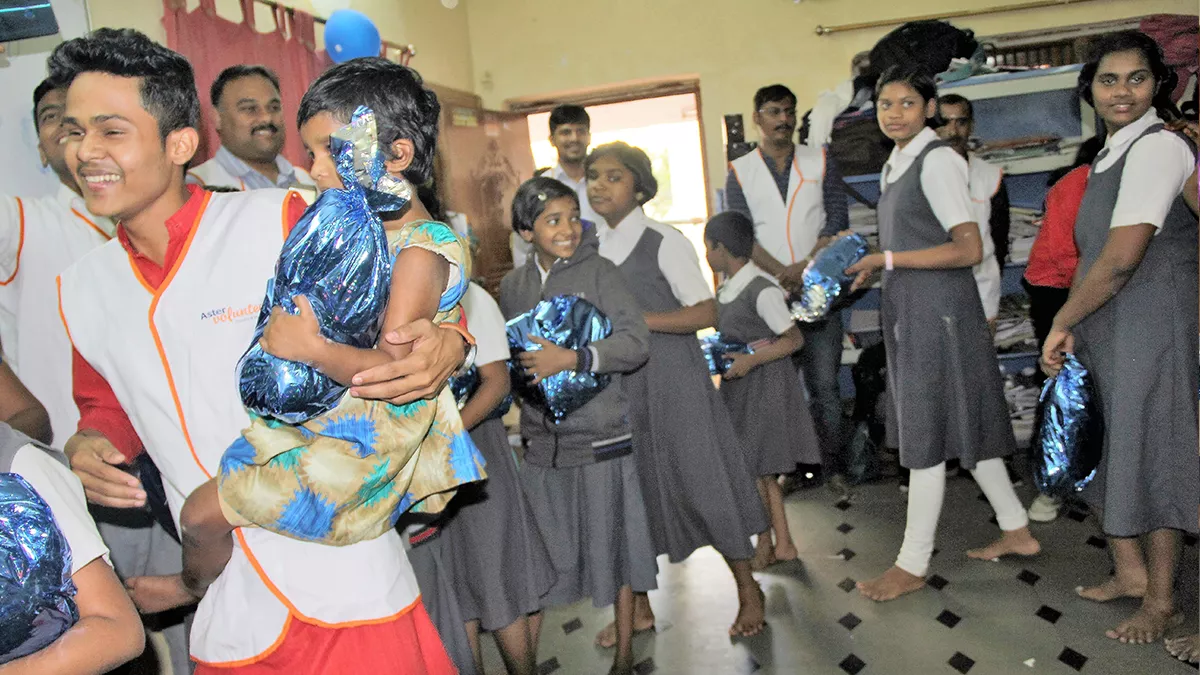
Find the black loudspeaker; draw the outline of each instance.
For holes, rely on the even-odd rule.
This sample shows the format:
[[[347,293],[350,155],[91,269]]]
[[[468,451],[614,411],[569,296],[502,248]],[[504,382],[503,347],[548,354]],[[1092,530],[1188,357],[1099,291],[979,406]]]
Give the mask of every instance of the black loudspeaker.
[[[0,0],[0,43],[53,35],[60,31],[49,0]]]
[[[745,139],[743,115],[739,114],[728,114],[724,116],[727,144],[732,145],[738,143],[743,143]]]

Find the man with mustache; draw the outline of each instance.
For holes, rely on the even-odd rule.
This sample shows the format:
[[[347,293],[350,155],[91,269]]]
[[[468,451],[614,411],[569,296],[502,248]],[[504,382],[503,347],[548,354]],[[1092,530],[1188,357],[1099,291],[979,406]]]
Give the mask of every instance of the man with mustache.
[[[602,222],[590,205],[587,196],[587,182],[584,164],[591,141],[590,130],[590,117],[584,107],[571,104],[561,104],[552,109],[549,120],[550,141],[558,153],[558,162],[552,167],[538,171],[536,175],[543,175],[558,180],[574,190],[579,196],[581,221],[593,224]],[[533,246],[526,242],[514,233],[511,240],[514,268],[522,267]]]
[[[278,77],[272,71],[261,65],[238,65],[222,70],[210,88],[211,102],[217,114],[216,127],[222,145],[210,160],[188,171],[188,182],[207,186],[248,190],[279,187],[314,186],[314,181],[305,170],[294,166],[279,153],[285,141],[285,129]]]
[[[759,148],[731,162],[724,195],[727,209],[744,213],[754,221],[756,242],[751,256],[754,263],[779,280],[784,289],[792,293],[799,291],[804,269],[813,255],[841,231],[848,228],[848,206],[836,165],[822,148],[792,143],[797,124],[795,94],[784,85],[776,84],[761,88],[755,93],[753,121],[760,131]],[[840,316],[835,314],[820,323],[801,325],[805,347],[794,356],[810,392],[813,416],[821,443],[822,462],[827,474],[838,475],[836,460],[842,441],[842,416],[837,377],[842,352],[843,330]],[[818,466],[802,466],[800,482],[816,483]],[[815,453],[804,452],[802,456],[816,460]]]

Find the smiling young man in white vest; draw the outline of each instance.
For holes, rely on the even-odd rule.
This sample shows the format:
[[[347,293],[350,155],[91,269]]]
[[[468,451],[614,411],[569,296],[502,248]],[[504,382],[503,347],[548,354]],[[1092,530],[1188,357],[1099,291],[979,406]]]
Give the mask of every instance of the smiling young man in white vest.
[[[244,190],[314,186],[313,178],[303,169],[295,166],[280,154],[285,141],[286,132],[278,76],[262,65],[237,65],[224,69],[210,87],[210,99],[215,112],[215,127],[222,144],[212,158],[188,171],[188,181],[202,185]]]
[[[160,469],[175,522],[186,496],[216,473],[221,454],[248,423],[232,372],[252,337],[259,305],[287,232],[305,209],[301,197],[281,189],[217,195],[184,183],[184,169],[197,147],[199,107],[191,66],[183,57],[130,30],[102,29],[56,47],[49,61],[52,76],[70,84],[67,100],[67,160],[91,209],[119,220],[118,238],[87,255],[60,277],[59,307],[76,352],[76,397],[83,419],[80,432],[67,443],[67,454],[91,501],[121,507],[145,498],[128,475],[104,465],[115,451],[150,453]],[[366,672],[384,661],[397,664],[419,657],[437,665],[446,655],[420,603],[416,583],[397,534],[338,549],[291,539],[249,527],[240,533],[231,561],[198,605],[190,649],[198,673],[305,673]],[[386,336],[391,343],[413,343],[411,356],[356,375],[352,395],[402,402],[434,394],[464,359],[467,334],[422,322]],[[165,607],[191,601],[178,576],[155,579],[154,597]],[[90,412],[102,408],[105,428],[87,427]]]
[[[725,192],[727,208],[747,215],[754,221],[756,241],[751,259],[762,269],[777,278],[788,292],[798,291],[807,262],[839,232],[848,228],[848,205],[836,165],[823,149],[792,143],[797,124],[795,95],[785,86],[778,84],[761,88],[755,93],[753,119],[761,135],[758,149],[731,162]],[[843,331],[840,316],[836,314],[819,323],[801,325],[806,345],[793,358],[803,372],[820,441],[825,473],[836,476],[842,440],[842,411],[837,376],[842,354]],[[798,475],[815,474],[816,467],[804,467]]]

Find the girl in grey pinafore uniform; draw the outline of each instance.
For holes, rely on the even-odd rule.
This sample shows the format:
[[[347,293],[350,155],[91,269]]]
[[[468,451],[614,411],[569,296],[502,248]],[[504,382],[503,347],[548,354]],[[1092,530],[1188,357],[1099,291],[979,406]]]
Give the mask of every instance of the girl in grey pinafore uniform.
[[[1078,359],[1092,372],[1105,424],[1104,450],[1097,474],[1084,496],[1101,509],[1103,531],[1108,535],[1116,574],[1100,586],[1078,590],[1084,598],[1101,602],[1132,594],[1143,597],[1140,609],[1106,634],[1123,642],[1143,643],[1159,641],[1175,616],[1174,585],[1181,531],[1196,532],[1200,497],[1200,461],[1197,456],[1197,331],[1197,219],[1180,196],[1184,185],[1195,169],[1196,151],[1189,142],[1164,129],[1157,110],[1177,114],[1169,97],[1173,76],[1155,40],[1135,30],[1105,35],[1079,76],[1082,97],[1094,105],[1109,132],[1104,151],[1096,158],[1076,221],[1075,235],[1081,262],[1068,300],[1056,316],[1041,356],[1046,369],[1056,371],[1073,334]]]
[[[882,195],[878,205],[880,253],[875,253],[849,269],[856,274],[883,269],[881,317],[888,362],[888,384],[897,424],[901,465],[911,470],[905,538],[894,567],[878,578],[858,585],[864,594],[875,600],[889,600],[922,587],[930,561],[945,488],[944,461],[954,458],[971,471],[995,511],[1004,536],[989,547],[968,552],[971,557],[991,559],[1008,553],[1035,554],[1040,548],[1029,532],[1027,514],[1016,495],[1001,458],[1015,449],[995,352],[973,276],[969,252],[983,255],[977,225],[973,222],[966,163],[925,124],[936,112],[936,87],[930,77],[892,70],[879,79],[877,114],[881,128],[898,143],[883,173]],[[927,194],[935,186],[944,193]]]

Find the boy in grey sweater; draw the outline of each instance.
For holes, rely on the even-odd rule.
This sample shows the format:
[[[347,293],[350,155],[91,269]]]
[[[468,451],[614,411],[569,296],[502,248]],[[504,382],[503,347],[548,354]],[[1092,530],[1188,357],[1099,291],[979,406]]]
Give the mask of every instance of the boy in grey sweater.
[[[611,673],[632,673],[633,593],[655,589],[657,569],[633,456],[626,396],[620,374],[638,369],[649,357],[649,330],[617,267],[599,255],[595,230],[581,226],[578,196],[574,190],[553,179],[538,176],[522,184],[513,200],[513,227],[524,240],[533,244],[533,255],[502,279],[500,307],[507,320],[532,309],[539,301],[562,295],[579,296],[597,307],[612,322],[612,335],[576,352],[540,340],[541,350],[522,353],[520,359],[535,383],[559,372],[571,370],[613,374],[612,382],[593,399],[557,424],[542,411],[522,401],[521,432],[526,449],[520,478],[557,575],[557,582],[543,598],[544,606],[569,604],[590,596],[597,607],[614,604],[618,638]]]

